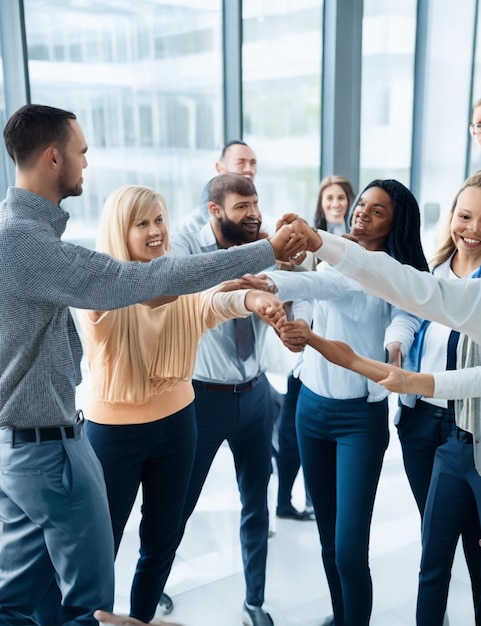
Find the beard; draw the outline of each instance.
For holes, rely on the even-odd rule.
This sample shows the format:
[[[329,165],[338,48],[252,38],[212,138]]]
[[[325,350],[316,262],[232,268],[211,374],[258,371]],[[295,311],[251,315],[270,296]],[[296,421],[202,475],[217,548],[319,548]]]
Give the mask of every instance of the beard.
[[[59,177],[57,185],[58,185],[58,191],[60,199],[61,200],[68,197],[76,196],[80,196],[83,190],[81,182],[73,183],[72,180],[72,176],[67,167],[64,166],[61,171]]]
[[[218,218],[219,227],[223,237],[234,245],[239,245],[252,242],[257,241],[261,225],[261,221],[258,222],[258,226],[256,231],[251,233],[246,231],[241,223],[237,223],[226,217]]]

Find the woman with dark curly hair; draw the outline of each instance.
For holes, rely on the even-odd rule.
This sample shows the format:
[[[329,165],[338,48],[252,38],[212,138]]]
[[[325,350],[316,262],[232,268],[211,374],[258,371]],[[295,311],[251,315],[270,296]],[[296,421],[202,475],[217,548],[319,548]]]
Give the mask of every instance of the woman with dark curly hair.
[[[302,465],[307,486],[312,499],[319,531],[324,565],[330,589],[334,615],[325,623],[347,626],[365,626],[369,624],[372,606],[372,586],[368,554],[370,528],[374,501],[384,455],[389,440],[387,390],[362,376],[330,363],[309,345],[304,352],[300,373],[302,385],[297,406],[296,423]],[[290,273],[286,272],[269,272],[269,278],[276,284],[282,301],[295,300],[292,309],[294,318],[302,320],[320,336],[349,343],[360,355],[382,361],[387,350],[389,362],[401,365],[402,357],[408,352],[420,323],[418,319],[368,294],[354,281],[344,277],[328,263],[320,263],[317,272]],[[374,180],[365,187],[350,214],[351,236],[366,250],[384,251],[401,262],[426,271],[428,267],[420,241],[420,217],[418,204],[410,191],[397,180]]]

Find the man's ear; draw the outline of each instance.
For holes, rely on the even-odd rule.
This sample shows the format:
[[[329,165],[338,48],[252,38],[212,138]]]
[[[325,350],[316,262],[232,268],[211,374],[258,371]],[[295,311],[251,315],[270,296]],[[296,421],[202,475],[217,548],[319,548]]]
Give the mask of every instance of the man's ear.
[[[53,169],[58,169],[61,164],[61,156],[57,148],[51,146],[46,149],[44,153],[45,158],[48,165]]]
[[[215,203],[210,201],[207,206],[208,206],[209,213],[213,216],[217,217],[221,217],[223,208],[219,205]]]

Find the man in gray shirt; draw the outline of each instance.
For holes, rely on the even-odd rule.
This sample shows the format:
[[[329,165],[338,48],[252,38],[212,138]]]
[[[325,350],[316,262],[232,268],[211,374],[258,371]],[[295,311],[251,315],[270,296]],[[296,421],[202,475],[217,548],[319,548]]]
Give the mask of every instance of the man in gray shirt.
[[[112,610],[114,594],[113,542],[109,512],[101,467],[83,432],[81,412],[75,408],[75,389],[80,380],[81,345],[68,307],[108,310],[148,300],[160,295],[177,295],[197,291],[244,273],[260,271],[273,264],[276,256],[289,256],[306,246],[306,237],[281,228],[272,239],[232,250],[182,259],[167,255],[149,263],[122,262],[61,240],[69,215],[58,205],[64,197],[81,195],[87,148],[85,137],[73,113],[42,105],[26,105],[11,116],[4,130],[5,145],[16,166],[16,186],[9,188],[0,213],[0,515],[4,530],[0,536],[0,626],[24,626],[32,621],[42,626],[95,626],[94,609]]]

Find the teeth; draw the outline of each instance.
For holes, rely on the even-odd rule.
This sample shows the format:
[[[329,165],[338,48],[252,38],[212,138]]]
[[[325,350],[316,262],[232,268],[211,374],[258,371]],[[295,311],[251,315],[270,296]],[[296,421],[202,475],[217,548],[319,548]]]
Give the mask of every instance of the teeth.
[[[464,238],[464,241],[469,244],[476,244],[480,243],[480,241],[475,239],[472,239]]]
[[[155,240],[157,241],[148,242],[147,246],[157,246],[162,244],[162,240]]]

